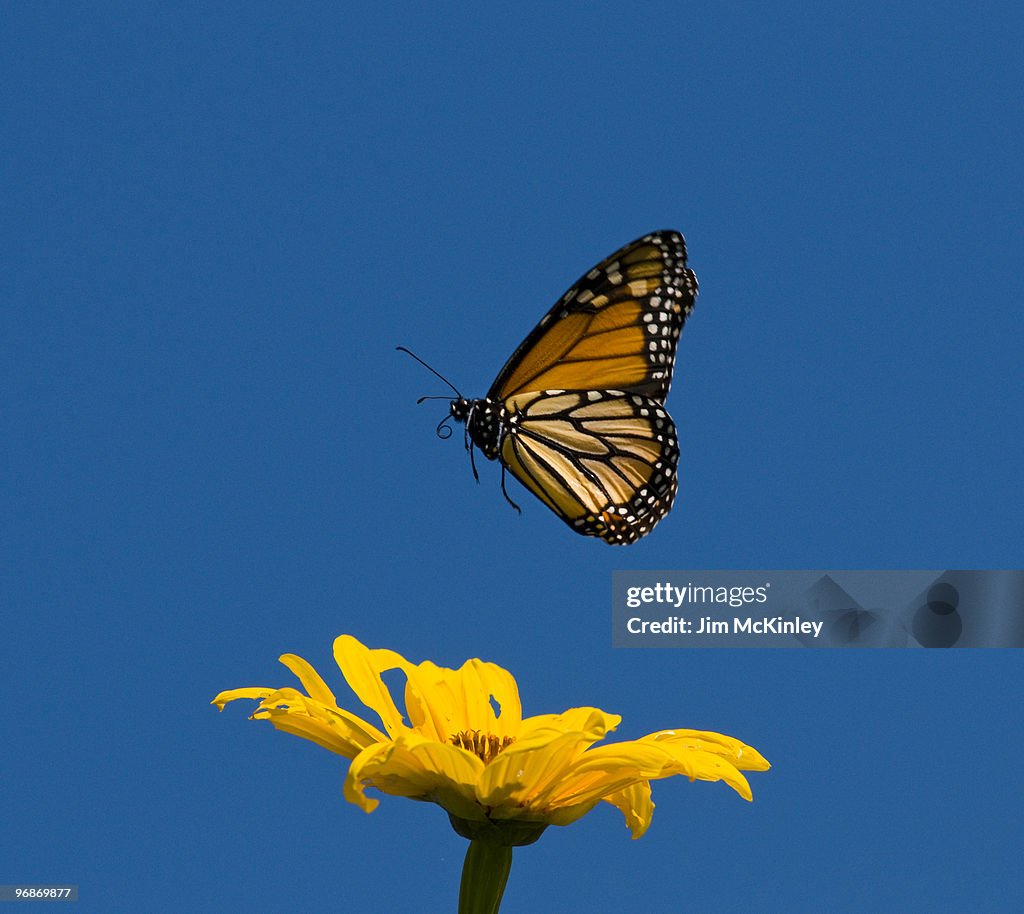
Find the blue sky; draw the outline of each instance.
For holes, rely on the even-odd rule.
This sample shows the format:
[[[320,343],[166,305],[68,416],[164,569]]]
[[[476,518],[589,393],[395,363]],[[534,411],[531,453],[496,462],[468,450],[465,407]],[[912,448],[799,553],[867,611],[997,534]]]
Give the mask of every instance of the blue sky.
[[[9,697],[0,757],[0,882],[77,882],[83,910],[454,910],[463,846],[438,808],[389,798],[369,817],[342,801],[343,763],[316,747],[208,706],[223,687],[293,684],[277,655],[298,652],[336,684],[329,646],[337,633],[451,666],[477,655],[513,670],[528,714],[592,704],[623,715],[623,739],[672,725],[719,730],[756,745],[776,766],[753,780],[752,806],[721,785],[659,782],[652,829],[635,843],[609,806],[517,853],[503,911],[1012,909],[1022,901],[1018,799],[1020,651],[612,651],[609,633],[611,570],[643,568],[1012,568],[1021,566],[1022,117],[1019,102],[1024,15],[1010,4],[775,4],[521,5],[498,13],[458,4],[303,7],[36,3],[8,7],[0,43],[4,266],[0,366],[4,443],[0,660]],[[414,404],[444,386],[393,347],[410,346],[470,395],[481,396],[513,348],[575,277],[624,242],[659,227],[683,231],[702,292],[682,339],[669,407],[679,428],[681,489],[674,511],[649,538],[625,550],[575,536],[520,488],[521,517],[504,504],[494,464],[474,483],[460,441],[434,438],[445,403]]]

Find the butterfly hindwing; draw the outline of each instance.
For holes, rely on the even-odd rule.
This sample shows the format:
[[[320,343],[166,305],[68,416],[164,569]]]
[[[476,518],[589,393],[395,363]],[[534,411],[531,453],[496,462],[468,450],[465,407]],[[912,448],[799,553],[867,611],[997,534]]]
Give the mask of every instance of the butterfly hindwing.
[[[628,544],[645,535],[671,508],[677,488],[676,469],[679,453],[674,423],[659,402],[650,397],[618,390],[545,390],[516,395],[505,402],[509,417],[500,455],[503,465],[579,534],[598,536],[610,544]]]
[[[696,276],[687,268],[685,242],[677,231],[658,231],[621,248],[583,276],[560,299],[512,355],[492,385],[487,398],[501,402],[522,393],[543,390],[619,390],[643,394],[663,403],[670,386],[677,342],[684,322],[692,309],[697,290]]]

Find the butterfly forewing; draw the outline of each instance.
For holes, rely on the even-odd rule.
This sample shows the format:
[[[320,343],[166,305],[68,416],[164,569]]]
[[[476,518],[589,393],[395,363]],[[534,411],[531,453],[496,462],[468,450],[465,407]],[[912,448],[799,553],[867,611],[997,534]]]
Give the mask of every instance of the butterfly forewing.
[[[509,359],[492,386],[488,397],[499,402],[526,392],[545,390],[618,390],[646,395],[663,404],[670,385],[676,348],[683,323],[692,309],[698,286],[693,272],[687,269],[685,244],[681,235],[669,230],[650,234],[622,248],[586,274],[566,292]]]
[[[516,395],[505,402],[510,417],[499,457],[513,474],[579,534],[598,536],[612,544],[629,544],[649,532],[671,507],[676,493],[677,440],[673,422],[659,402],[649,397],[618,390],[545,390]]]

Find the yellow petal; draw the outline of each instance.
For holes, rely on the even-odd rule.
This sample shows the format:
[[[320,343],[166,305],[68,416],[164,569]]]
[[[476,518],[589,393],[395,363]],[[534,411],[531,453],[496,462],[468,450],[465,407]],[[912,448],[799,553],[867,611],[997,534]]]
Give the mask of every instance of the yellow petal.
[[[498,737],[515,736],[522,718],[517,687],[511,674],[494,664],[472,659],[457,670],[440,667],[428,661],[408,668],[405,701],[410,724],[422,736],[446,743],[455,735],[467,731],[476,731]],[[500,708],[496,714],[491,698]]]
[[[479,781],[478,797],[481,804],[495,810],[494,815],[499,818],[505,817],[507,811],[513,814],[527,806],[536,809],[542,805],[534,801],[537,793],[552,782],[556,782],[562,777],[567,765],[581,752],[579,734],[537,735],[531,739],[518,741],[507,748],[488,764]]]
[[[592,810],[600,801],[596,799],[591,799],[586,801],[569,806],[548,810],[545,817],[546,821],[553,825],[564,826],[572,824]]]
[[[654,804],[651,798],[651,789],[648,781],[642,781],[620,791],[607,795],[604,799],[622,812],[633,839],[640,838],[646,831],[650,824],[654,810]]]
[[[221,707],[228,702],[240,698],[257,698],[261,701],[251,716],[252,719],[267,719],[278,729],[310,740],[347,758],[353,758],[368,745],[388,739],[383,733],[359,718],[334,706],[325,705],[292,688],[272,689],[249,688],[220,693],[213,701]]]
[[[480,780],[478,796],[484,806],[542,809],[547,806],[547,795],[556,788],[574,761],[590,746],[605,735],[610,725],[618,724],[618,718],[594,708],[576,708],[559,715],[538,716],[523,722],[520,738],[502,752],[489,764]]]
[[[218,707],[222,712],[226,704],[232,701],[240,699],[263,699],[274,693],[275,690],[262,687],[249,687],[223,691],[216,696],[211,703]]]
[[[337,707],[337,701],[334,695],[324,681],[309,663],[296,655],[290,654],[284,654],[278,659],[297,676],[311,698],[323,704]]]
[[[636,743],[617,743],[590,750],[575,760],[557,784],[553,785],[543,799],[549,809],[574,807],[580,804],[594,805],[605,797],[633,786],[652,777],[658,777],[671,760],[667,752],[653,747],[634,749]]]
[[[385,729],[392,737],[406,729],[403,719],[380,675],[384,671],[397,668],[405,669],[411,665],[395,652],[381,649],[370,650],[350,635],[341,635],[334,641],[334,656],[347,682],[361,702],[378,714]]]
[[[482,821],[487,817],[475,800],[475,784],[484,764],[472,754],[454,746],[424,739],[415,734],[407,733],[391,743],[384,743],[369,747],[352,762],[345,783],[345,798],[369,812],[376,807],[377,801],[365,796],[366,788],[373,787],[387,794],[435,802],[460,818]]]
[[[770,763],[755,749],[734,738],[714,732],[683,729],[659,731],[642,738],[643,740],[700,750],[728,758],[733,765],[740,770],[763,771],[771,769]]]
[[[650,780],[682,774],[693,780],[724,781],[746,799],[751,800],[752,796],[749,785],[744,776],[728,761],[720,755],[667,741],[639,740],[597,747],[587,752],[577,761],[561,786],[557,799],[553,799],[553,805],[568,805],[621,790],[640,780]]]
[[[641,780],[621,790],[613,792],[602,798],[615,806],[622,812],[633,839],[641,838],[650,825],[654,810],[654,804],[651,799],[651,789],[648,781]],[[552,824],[562,826],[570,825],[591,811],[600,802],[592,798],[587,800],[548,811],[548,821]]]
[[[621,720],[620,715],[610,714],[593,707],[579,707],[570,709],[560,714],[535,715],[523,720],[519,730],[519,739],[529,738],[537,733],[549,730],[560,732],[580,732],[589,743],[600,741],[607,733],[616,729]]]
[[[451,735],[467,728],[457,723],[464,717],[453,687],[454,672],[427,661],[418,665],[411,665],[406,674],[405,702],[410,724],[422,737],[440,742],[448,742]]]
[[[283,711],[257,713],[269,720],[276,729],[304,738],[346,758],[354,758],[362,748],[347,740],[323,721],[310,717]]]
[[[484,662],[478,659],[473,659],[466,662],[460,670],[464,705],[469,722],[469,728],[489,733],[498,737],[515,736],[519,733],[521,721],[521,707],[517,685],[512,675],[496,664]],[[492,697],[499,707],[497,714],[491,701]]]

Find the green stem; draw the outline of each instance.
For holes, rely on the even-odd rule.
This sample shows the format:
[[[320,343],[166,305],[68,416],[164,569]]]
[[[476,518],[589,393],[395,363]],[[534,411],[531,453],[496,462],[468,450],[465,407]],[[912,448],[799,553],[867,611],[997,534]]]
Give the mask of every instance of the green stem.
[[[472,840],[467,850],[462,875],[459,900],[458,914],[497,914],[511,868],[513,848],[482,840]]]

